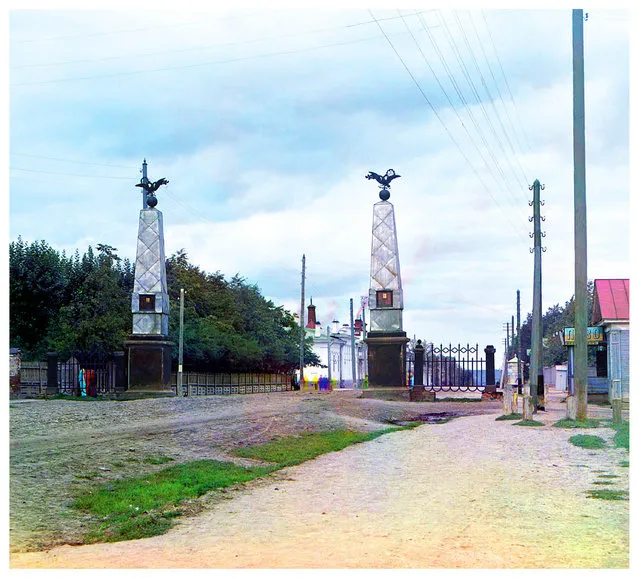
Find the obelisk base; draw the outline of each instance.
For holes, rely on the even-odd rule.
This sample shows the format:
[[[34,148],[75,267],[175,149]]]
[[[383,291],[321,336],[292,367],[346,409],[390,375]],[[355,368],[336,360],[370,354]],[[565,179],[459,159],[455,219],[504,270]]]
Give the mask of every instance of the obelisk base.
[[[121,396],[122,398],[163,397],[170,397],[176,395],[171,383],[171,348],[173,344],[162,335],[133,334],[124,342],[128,352],[128,388]]]
[[[368,348],[368,375],[369,387],[406,387],[405,347],[408,340],[404,331],[399,332],[369,332],[365,341]]]

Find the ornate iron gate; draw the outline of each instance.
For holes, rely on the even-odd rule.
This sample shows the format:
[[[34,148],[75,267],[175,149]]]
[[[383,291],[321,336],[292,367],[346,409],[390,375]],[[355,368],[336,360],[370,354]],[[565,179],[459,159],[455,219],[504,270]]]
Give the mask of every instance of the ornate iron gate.
[[[479,357],[479,347],[477,343],[474,347],[469,344],[465,346],[458,345],[454,346],[450,344],[448,346],[440,345],[427,347],[424,353],[423,385],[426,391],[482,391],[486,384],[485,361]]]

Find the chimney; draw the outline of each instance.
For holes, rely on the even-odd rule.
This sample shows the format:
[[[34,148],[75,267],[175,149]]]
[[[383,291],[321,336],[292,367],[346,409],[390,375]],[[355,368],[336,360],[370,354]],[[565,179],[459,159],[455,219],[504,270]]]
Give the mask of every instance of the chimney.
[[[333,334],[337,334],[339,330],[339,324],[338,320],[333,320],[332,324],[333,326],[332,330]]]
[[[315,329],[317,324],[316,319],[316,314],[315,307],[312,303],[312,299],[311,297],[310,304],[307,309],[308,309],[308,321],[305,327],[311,329]]]

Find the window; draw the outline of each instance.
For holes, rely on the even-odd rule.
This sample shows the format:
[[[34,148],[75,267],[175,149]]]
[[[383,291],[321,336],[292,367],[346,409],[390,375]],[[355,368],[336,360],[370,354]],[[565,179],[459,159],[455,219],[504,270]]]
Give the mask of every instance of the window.
[[[151,294],[139,294],[139,311],[155,311],[155,295]]]
[[[393,292],[388,290],[383,291],[377,291],[376,296],[376,304],[378,308],[385,307],[393,307]]]

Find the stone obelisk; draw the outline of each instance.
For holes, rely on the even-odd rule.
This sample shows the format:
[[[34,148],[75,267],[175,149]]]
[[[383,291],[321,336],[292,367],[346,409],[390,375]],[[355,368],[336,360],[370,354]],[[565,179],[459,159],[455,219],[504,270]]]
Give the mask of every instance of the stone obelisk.
[[[169,301],[167,287],[164,244],[163,217],[161,212],[155,208],[157,204],[155,193],[160,186],[169,183],[165,178],[152,183],[147,179],[147,164],[145,159],[142,166],[142,181],[137,186],[142,188],[143,200],[139,218],[139,222],[132,303],[133,323],[132,333],[125,343],[128,350],[128,395],[173,395],[173,390],[170,384],[171,372],[171,348],[173,344],[168,339],[168,327]]]
[[[394,208],[388,200],[390,196],[390,182],[399,176],[390,168],[383,177],[371,171],[365,178],[374,179],[380,184],[380,201],[374,205],[373,214],[370,283],[369,293],[370,327],[365,341],[368,347],[368,366],[369,386],[374,387],[406,387],[405,351],[408,340],[403,329],[403,297]]]

